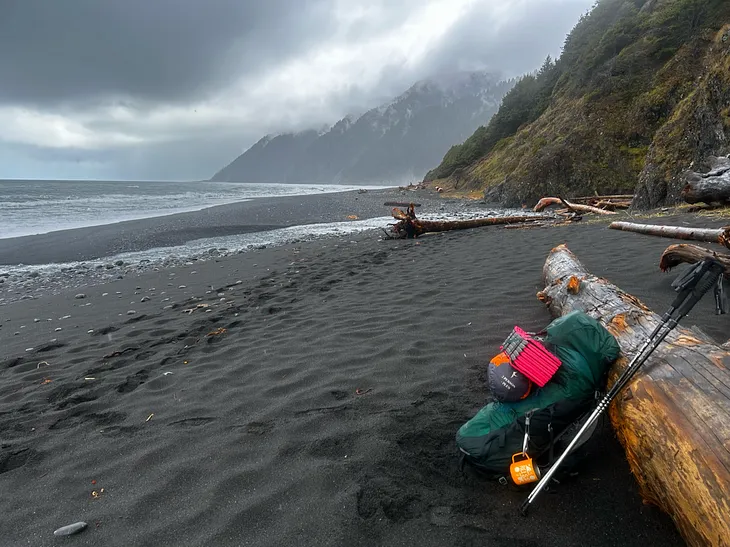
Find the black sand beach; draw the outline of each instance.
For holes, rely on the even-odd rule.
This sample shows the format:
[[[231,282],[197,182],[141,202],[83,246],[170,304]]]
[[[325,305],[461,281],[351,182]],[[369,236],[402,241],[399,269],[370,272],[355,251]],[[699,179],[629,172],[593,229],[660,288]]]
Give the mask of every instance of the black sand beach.
[[[599,450],[575,478],[551,490],[526,519],[517,513],[525,494],[458,471],[454,434],[489,399],[484,376],[488,361],[515,323],[530,331],[548,324],[550,315],[534,296],[542,287],[541,270],[549,249],[564,241],[593,273],[604,276],[661,313],[671,303],[673,274],[662,274],[657,267],[660,252],[673,241],[606,230],[605,223],[533,230],[475,229],[402,241],[381,241],[376,233],[269,248],[173,268],[126,275],[119,280],[0,306],[0,492],[0,545],[291,545],[348,546],[353,545],[634,546],[683,544],[670,519],[641,501],[621,448],[608,431]],[[383,215],[382,195],[352,196],[321,205],[320,220]],[[683,323],[696,324],[720,342],[730,337],[730,318],[716,316],[709,297]],[[78,257],[84,246],[59,234],[36,237],[38,256]],[[175,218],[125,224],[126,234],[157,233],[163,239]],[[226,233],[233,222],[220,207],[221,217],[192,214],[206,229]],[[83,519],[90,529],[67,539],[52,536],[55,529]],[[261,203],[258,224],[282,225],[280,200],[266,217]],[[111,235],[90,253],[108,249],[115,227],[94,230]],[[3,253],[19,244],[10,240],[0,244]],[[8,281],[0,286],[0,295],[14,290]],[[690,216],[663,221],[683,222]]]

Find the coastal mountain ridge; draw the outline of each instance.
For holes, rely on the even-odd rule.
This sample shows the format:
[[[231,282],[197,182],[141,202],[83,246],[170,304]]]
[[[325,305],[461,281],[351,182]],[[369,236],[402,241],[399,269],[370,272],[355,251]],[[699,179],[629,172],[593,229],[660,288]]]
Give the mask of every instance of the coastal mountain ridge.
[[[397,184],[421,179],[454,142],[462,141],[496,112],[503,97],[515,81],[501,81],[494,74],[482,71],[445,74],[417,82],[398,97],[359,116],[348,115],[329,128],[265,136],[212,177],[212,181],[275,183],[310,183]]]
[[[463,142],[450,148],[441,162],[424,177],[424,181],[457,193],[483,192],[486,200],[512,206],[534,203],[546,194],[567,196],[621,193],[635,193],[634,207],[647,208],[678,202],[687,169],[704,169],[711,157],[730,153],[730,3],[726,0],[598,0],[590,12],[584,15],[566,38],[560,59],[547,59],[539,71],[522,77],[504,98],[497,113]]]

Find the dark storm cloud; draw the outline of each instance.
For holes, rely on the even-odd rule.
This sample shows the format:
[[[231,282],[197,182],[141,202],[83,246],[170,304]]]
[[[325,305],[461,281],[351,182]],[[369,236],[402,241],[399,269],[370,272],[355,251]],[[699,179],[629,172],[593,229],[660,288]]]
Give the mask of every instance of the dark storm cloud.
[[[334,31],[329,0],[203,0],[3,0],[0,4],[0,102],[28,104],[54,103],[120,96],[152,101],[179,101],[203,97],[211,90],[230,83],[241,75],[281,61]]]

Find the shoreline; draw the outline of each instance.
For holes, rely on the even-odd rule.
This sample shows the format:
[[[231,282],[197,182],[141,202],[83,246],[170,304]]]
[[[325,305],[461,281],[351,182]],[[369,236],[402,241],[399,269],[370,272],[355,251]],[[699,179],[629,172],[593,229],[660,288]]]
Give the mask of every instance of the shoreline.
[[[132,275],[213,260],[274,246],[289,245],[308,241],[341,237],[356,238],[361,233],[386,228],[392,217],[386,216],[390,209],[382,204],[387,200],[400,201],[407,199],[422,202],[425,215],[466,217],[480,213],[492,215],[500,214],[499,210],[484,211],[484,203],[464,200],[443,201],[426,191],[410,192],[393,188],[362,191],[330,192],[325,194],[253,199],[189,212],[124,222],[0,240],[0,262],[22,259],[20,264],[0,264],[0,305],[23,299],[31,299],[47,294],[57,294],[63,290],[111,282]],[[273,224],[279,218],[284,218],[283,224]]]
[[[309,195],[260,198],[209,207],[200,210],[119,222],[108,224],[63,230],[40,234],[0,239],[0,264],[8,265],[19,264],[32,265],[96,260],[126,252],[142,251],[156,247],[177,246],[191,240],[275,229],[295,225],[348,219],[341,214],[345,207],[358,208],[365,217],[378,216],[371,199],[368,204],[363,198],[364,208],[357,202],[370,192],[388,195],[386,190],[375,190],[361,194],[356,191]]]

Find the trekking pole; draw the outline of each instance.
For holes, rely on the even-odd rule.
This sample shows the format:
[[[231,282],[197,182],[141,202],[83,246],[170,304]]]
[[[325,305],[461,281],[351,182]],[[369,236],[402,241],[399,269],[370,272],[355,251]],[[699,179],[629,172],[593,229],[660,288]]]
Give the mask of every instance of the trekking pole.
[[[676,280],[672,285],[679,293],[669,309],[664,315],[660,322],[597,406],[561,455],[542,478],[521,505],[520,510],[522,515],[526,515],[529,507],[535,500],[539,494],[547,485],[561,464],[578,443],[581,437],[595,422],[653,352],[676,326],[681,319],[686,316],[701,298],[717,283],[724,271],[722,264],[714,258],[706,258],[687,273]]]

